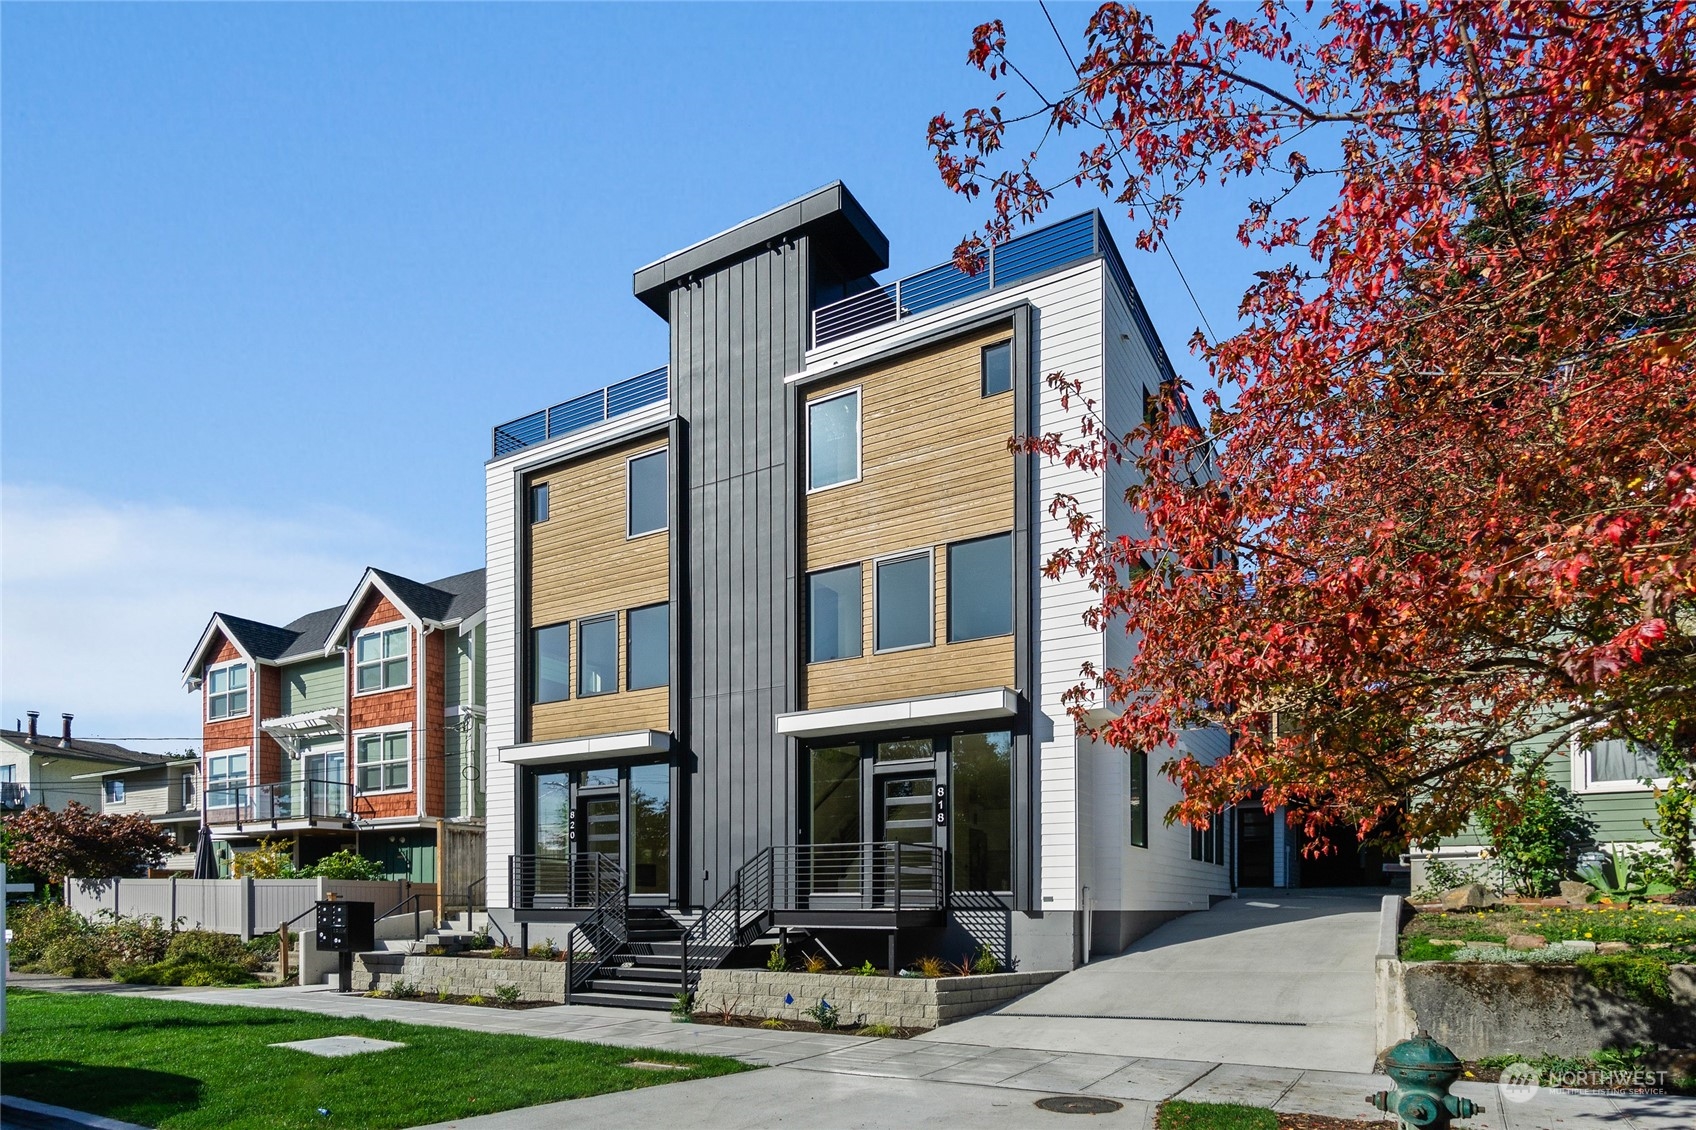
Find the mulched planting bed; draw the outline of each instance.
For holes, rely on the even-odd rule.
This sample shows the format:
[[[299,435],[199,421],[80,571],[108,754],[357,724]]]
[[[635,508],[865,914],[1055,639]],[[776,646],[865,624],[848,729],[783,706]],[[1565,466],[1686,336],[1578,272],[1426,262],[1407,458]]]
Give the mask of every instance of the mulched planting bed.
[[[1278,1112],[1277,1117],[1278,1130],[1367,1130],[1384,1130],[1385,1121],[1343,1119],[1321,1115]]]
[[[525,1010],[560,1006],[558,1002],[548,1001],[515,1001],[509,1003],[486,997],[480,1000],[473,1000],[470,996],[453,994],[419,993],[398,997],[387,991],[374,991],[360,994],[369,998],[389,1000],[400,1000],[431,1004],[449,1004],[510,1010]]]
[[[820,1032],[833,1035],[853,1036],[865,1034],[862,1030],[845,1026],[828,1029],[822,1028],[814,1022],[806,1020],[783,1020],[781,1028],[767,1027],[763,1018],[719,1013],[695,1013],[692,1017],[692,1023],[720,1026],[796,1032]],[[908,1039],[931,1030],[924,1028],[895,1028],[890,1031],[868,1034],[878,1038]]]

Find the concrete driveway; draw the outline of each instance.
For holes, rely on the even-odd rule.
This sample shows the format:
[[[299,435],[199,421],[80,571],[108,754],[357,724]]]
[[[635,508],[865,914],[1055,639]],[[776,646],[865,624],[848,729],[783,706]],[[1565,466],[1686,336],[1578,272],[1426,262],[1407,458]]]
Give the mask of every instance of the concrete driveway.
[[[1067,1052],[1088,1052],[1345,1072],[1370,1072],[1374,1061],[1373,972],[1381,889],[1245,892],[1209,911],[1191,914],[1157,929],[1120,955],[1102,958],[995,1011],[938,1029],[919,1039]]]

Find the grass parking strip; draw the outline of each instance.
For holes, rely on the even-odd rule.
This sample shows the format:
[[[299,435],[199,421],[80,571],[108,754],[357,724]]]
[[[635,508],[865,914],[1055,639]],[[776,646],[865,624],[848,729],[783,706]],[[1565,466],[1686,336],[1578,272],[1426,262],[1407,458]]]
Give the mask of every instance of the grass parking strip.
[[[723,1058],[279,1010],[100,994],[61,994],[13,990],[7,992],[7,1031],[0,1045],[4,1093],[166,1130],[292,1130],[297,1127],[391,1130],[562,1100],[750,1070],[743,1063]],[[329,1059],[268,1045],[346,1034],[402,1043],[402,1048]],[[636,1058],[677,1068],[663,1072],[632,1065]]]

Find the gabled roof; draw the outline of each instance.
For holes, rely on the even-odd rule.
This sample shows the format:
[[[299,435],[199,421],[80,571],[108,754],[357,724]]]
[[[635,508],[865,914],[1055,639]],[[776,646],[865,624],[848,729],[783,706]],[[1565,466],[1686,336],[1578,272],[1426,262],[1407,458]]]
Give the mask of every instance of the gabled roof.
[[[282,664],[326,655],[345,634],[344,620],[350,620],[374,584],[418,627],[427,622],[439,626],[470,619],[482,611],[484,603],[484,570],[478,568],[425,584],[376,568],[368,568],[351,598],[343,604],[311,612],[281,627],[222,613],[214,613],[182,673],[185,683],[198,676],[217,633],[222,632],[251,663]]]
[[[73,737],[68,746],[61,746],[59,737],[39,732],[35,741],[31,743],[27,730],[0,729],[0,739],[33,755],[84,761],[92,761],[131,766],[152,766],[179,761],[178,757],[133,750],[111,743]]]
[[[439,628],[471,618],[482,611],[484,603],[484,569],[472,570],[425,584],[369,566],[323,642],[323,653],[327,653],[345,638],[360,608],[373,591],[382,592],[414,628],[432,627]]]

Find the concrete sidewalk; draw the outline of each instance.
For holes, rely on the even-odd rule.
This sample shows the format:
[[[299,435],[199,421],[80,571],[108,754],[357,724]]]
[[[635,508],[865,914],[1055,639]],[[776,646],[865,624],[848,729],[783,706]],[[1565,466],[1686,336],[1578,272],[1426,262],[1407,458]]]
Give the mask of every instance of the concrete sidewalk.
[[[517,1110],[451,1123],[472,1130],[513,1130],[584,1125],[652,1129],[656,1122],[734,1129],[793,1125],[829,1130],[925,1124],[927,1117],[997,1127],[1026,1126],[1049,1116],[1033,1105],[1037,1098],[1063,1093],[1107,1097],[1125,1104],[1106,1124],[1146,1128],[1161,1100],[1228,1102],[1371,1121],[1383,1118],[1363,1101],[1365,1094],[1388,1087],[1387,1078],[1370,1074],[1102,1053],[1005,1047],[950,1041],[951,1025],[916,1040],[891,1040],[671,1022],[648,1013],[579,1005],[514,1011],[348,996],[314,987],[258,990],[146,988],[150,994],[202,1003],[297,1009],[314,1013],[733,1057],[774,1070],[650,1088]],[[1473,1130],[1686,1130],[1696,1124],[1696,1099],[1658,1097],[1595,1097],[1542,1092],[1528,1103],[1507,1102],[1493,1084],[1463,1084],[1455,1089],[1485,1104],[1487,1114],[1463,1124]],[[90,982],[18,976],[19,987],[98,991]]]

